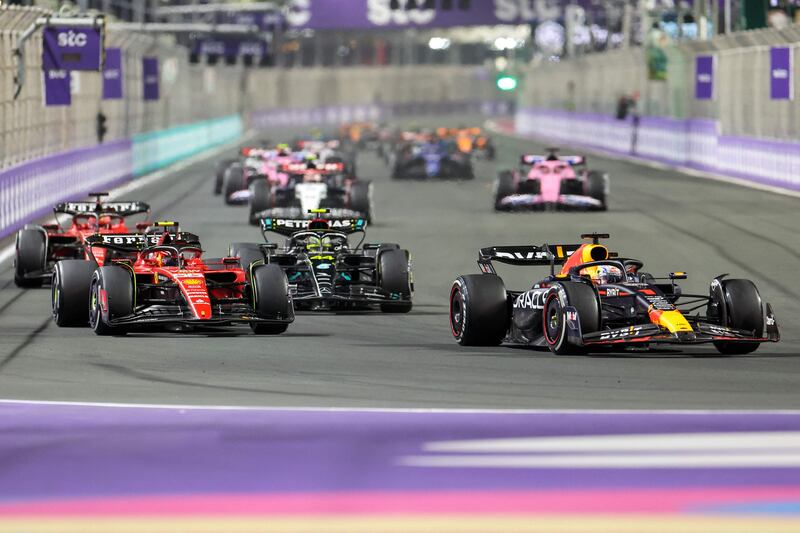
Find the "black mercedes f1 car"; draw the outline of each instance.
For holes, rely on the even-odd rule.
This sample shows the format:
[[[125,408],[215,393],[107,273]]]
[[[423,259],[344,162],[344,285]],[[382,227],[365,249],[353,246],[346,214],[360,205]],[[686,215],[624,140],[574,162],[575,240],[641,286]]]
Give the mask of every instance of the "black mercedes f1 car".
[[[684,272],[673,272],[663,278],[656,278],[642,270],[644,263],[639,260],[620,257],[598,242],[607,234],[587,234],[580,237],[591,239],[588,243],[533,246],[497,246],[480,249],[478,263],[483,274],[461,276],[456,279],[450,292],[450,325],[456,341],[463,345],[497,345],[503,342],[547,347],[555,354],[574,354],[664,343],[683,345],[711,343],[724,355],[753,353],[762,342],[777,342],[780,338],[778,327],[771,305],[763,302],[755,285],[747,279],[727,279],[726,275],[717,276],[711,281],[708,295],[683,293],[676,280],[687,279]],[[494,261],[514,265],[550,265],[551,274],[524,291],[507,290],[493,265]]]
[[[230,255],[240,257],[242,264],[257,265],[262,263],[279,265],[286,273],[295,308],[310,310],[362,310],[377,306],[385,313],[406,313],[412,309],[413,280],[409,252],[396,244],[382,243],[364,243],[367,221],[363,218],[319,218],[329,215],[327,208],[311,210],[318,218],[308,219],[265,218],[261,220],[261,227],[266,243],[233,243],[230,248]],[[269,232],[287,237],[283,244],[271,242],[268,237]]]

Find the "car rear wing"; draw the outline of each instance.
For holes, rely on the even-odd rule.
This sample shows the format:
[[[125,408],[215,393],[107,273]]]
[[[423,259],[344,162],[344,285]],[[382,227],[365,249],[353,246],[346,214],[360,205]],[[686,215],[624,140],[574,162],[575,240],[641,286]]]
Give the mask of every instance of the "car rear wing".
[[[291,174],[334,174],[344,172],[345,168],[344,163],[326,163],[310,166],[305,163],[288,163],[281,166],[281,171]]]
[[[290,236],[296,232],[310,229],[311,222],[317,222],[317,220],[308,218],[303,219],[275,218],[270,217],[261,219],[260,223],[262,232],[271,232],[286,236]],[[329,225],[328,229],[346,234],[350,234],[358,232],[364,232],[367,225],[366,219],[362,218],[333,218],[331,219],[324,219]]]
[[[85,244],[90,247],[102,247],[122,251],[137,252],[149,246],[158,245],[161,237],[159,234],[94,234],[85,238]]]
[[[571,255],[582,245],[578,244],[557,244],[551,245],[545,244],[541,246],[530,245],[524,246],[493,246],[479,249],[478,264],[482,272],[495,273],[492,263],[496,261],[502,263],[519,266],[550,266],[564,264]]]
[[[533,165],[540,162],[551,160],[553,160],[553,156],[534,154],[526,154],[521,156],[521,165]],[[582,165],[586,163],[586,159],[585,156],[575,155],[568,155],[564,156],[557,156],[557,160],[564,162],[572,166]]]
[[[57,204],[54,208],[54,213],[59,214],[75,215],[84,214],[114,214],[122,216],[129,216],[142,213],[149,213],[150,209],[150,205],[144,202],[66,202]]]

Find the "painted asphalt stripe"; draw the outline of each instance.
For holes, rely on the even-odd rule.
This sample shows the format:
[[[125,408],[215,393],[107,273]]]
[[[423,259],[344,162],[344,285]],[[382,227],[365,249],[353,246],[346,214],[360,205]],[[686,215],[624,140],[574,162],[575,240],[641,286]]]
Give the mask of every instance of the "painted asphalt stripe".
[[[800,525],[800,520],[790,518],[725,516],[679,517],[663,515],[622,516],[609,514],[553,515],[526,514],[516,515],[486,515],[482,516],[462,515],[442,516],[393,514],[383,517],[353,515],[349,516],[334,515],[323,517],[239,517],[217,518],[199,517],[190,519],[126,518],[33,519],[0,521],[0,533],[153,533],[322,533],[484,533],[501,531],[505,533],[753,533],[796,533]]]
[[[758,450],[765,453],[787,449],[800,453],[800,432],[795,431],[759,432],[682,433],[609,435],[593,436],[513,438],[497,439],[453,441],[425,443],[424,451],[435,452],[487,453],[564,452],[612,452],[669,451],[673,452],[711,450],[722,452],[726,450]]]
[[[398,462],[401,466],[435,468],[513,468],[550,469],[554,468],[577,469],[664,469],[685,468],[689,469],[744,468],[800,468],[800,452],[788,453],[765,453],[757,452],[746,454],[722,454],[710,452],[705,454],[650,454],[622,456],[618,455],[457,455],[443,456],[409,456],[401,458]]]
[[[135,179],[127,183],[109,191],[109,200],[114,199],[156,182],[166,177],[179,172],[190,166],[195,164],[201,161],[218,155],[252,137],[256,133],[252,131],[248,131],[240,138],[212,149],[199,153],[184,160],[176,163],[164,169],[156,171],[143,177]],[[0,266],[13,258],[15,251],[15,245],[12,244],[0,250]]]
[[[673,410],[599,409],[495,409],[489,408],[481,409],[459,408],[396,408],[332,407],[321,406],[313,407],[286,407],[227,405],[146,404],[139,403],[32,400],[8,398],[10,399],[0,399],[0,405],[14,405],[80,407],[90,407],[134,409],[200,410],[217,411],[309,412],[380,413],[428,413],[461,414],[618,414],[645,415],[649,414],[660,415],[695,415],[699,416],[716,415],[800,415],[800,409],[790,409],[761,410],[757,409],[741,410]]]

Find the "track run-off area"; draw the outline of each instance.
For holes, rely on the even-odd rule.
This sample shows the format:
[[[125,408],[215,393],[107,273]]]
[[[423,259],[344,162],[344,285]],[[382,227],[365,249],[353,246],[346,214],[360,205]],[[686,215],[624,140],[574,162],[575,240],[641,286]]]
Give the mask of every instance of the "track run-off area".
[[[59,328],[51,321],[49,288],[22,290],[14,286],[10,260],[0,266],[0,533],[189,532],[395,533],[574,532],[788,533],[797,531],[800,512],[800,289],[794,281],[800,260],[799,199],[590,154],[588,167],[608,171],[612,183],[608,213],[494,213],[491,184],[498,170],[516,165],[521,153],[542,152],[543,144],[497,134],[498,161],[477,161],[474,181],[392,182],[387,166],[372,152],[359,155],[359,177],[375,182],[376,221],[367,230],[367,242],[397,242],[412,253],[415,287],[414,308],[408,316],[373,313],[299,313],[287,333],[273,337],[253,336],[248,328],[192,333],[140,332],[121,337],[98,337],[87,328]],[[712,277],[721,274],[752,279],[775,311],[783,339],[746,356],[722,357],[711,346],[561,357],[544,350],[509,346],[462,348],[454,342],[448,324],[448,293],[456,275],[476,272],[477,251],[483,246],[577,241],[586,232],[610,232],[609,249],[642,260],[654,275],[686,270],[685,292],[706,293]],[[214,164],[234,148],[175,167],[119,198],[150,202],[155,218],[174,220],[199,236],[209,257],[224,255],[230,242],[261,240],[260,230],[247,224],[247,208],[228,206],[211,192]],[[527,288],[547,270],[507,266],[500,271],[510,288]],[[301,128],[258,133],[276,140],[302,134]],[[453,119],[415,121],[435,126]],[[478,116],[458,121],[480,123]]]

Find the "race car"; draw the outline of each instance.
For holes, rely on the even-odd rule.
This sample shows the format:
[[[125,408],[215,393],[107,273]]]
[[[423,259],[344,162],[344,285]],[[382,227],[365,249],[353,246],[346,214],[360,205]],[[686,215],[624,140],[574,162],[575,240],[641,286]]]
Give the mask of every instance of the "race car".
[[[454,149],[452,144],[436,137],[425,134],[413,134],[405,133],[404,142],[400,144],[391,162],[393,179],[428,179],[433,178],[470,179],[474,177],[470,154]]]
[[[367,222],[364,218],[343,219],[330,217],[328,210],[316,210],[314,219],[265,218],[260,222],[265,243],[233,243],[228,254],[241,258],[242,264],[280,266],[287,276],[295,308],[316,311],[361,310],[377,306],[383,313],[408,313],[412,308],[413,282],[409,252],[396,244],[380,243],[364,244]],[[269,241],[269,232],[288,237],[283,245]],[[349,241],[354,235],[361,236],[355,244]]]
[[[577,155],[559,156],[557,148],[549,148],[546,155],[537,155],[533,154],[521,156],[521,168],[514,170],[504,170],[499,173],[494,185],[494,206],[497,211],[529,210],[570,210],[603,211],[607,210],[607,197],[609,193],[609,178],[605,172],[585,169],[586,157]]]
[[[305,154],[292,151],[287,144],[278,144],[275,149],[253,148],[242,148],[241,153],[241,159],[227,166],[223,174],[222,189],[222,195],[225,203],[231,205],[248,203],[249,198],[249,186],[252,180],[265,177],[272,180],[287,179],[280,175],[280,165],[291,162],[300,162]]]
[[[667,277],[656,278],[642,270],[645,263],[639,260],[620,257],[598,241],[609,235],[593,233],[580,236],[592,242],[535,246],[495,246],[480,249],[477,263],[483,274],[459,276],[453,284],[450,292],[449,313],[452,335],[460,345],[498,345],[505,342],[549,348],[554,354],[573,354],[617,350],[632,347],[646,348],[658,344],[691,345],[710,343],[723,355],[745,354],[755,351],[762,342],[779,342],[780,336],[772,305],[763,303],[759,292],[751,280],[727,279],[727,275],[716,276],[711,282],[708,295],[683,293],[676,280],[687,279],[684,272],[672,272]],[[507,290],[493,265],[494,261],[511,265],[534,266],[550,266],[550,275],[533,284],[531,289],[520,291]]]
[[[471,127],[447,128],[443,127],[437,129],[436,132],[440,139],[444,139],[454,144],[456,149],[462,152],[471,154],[478,158],[484,159],[490,161],[495,160],[496,150],[491,138],[484,133],[479,127]]]
[[[107,196],[106,191],[88,194],[94,201],[59,203],[54,208],[55,223],[41,224],[26,224],[16,235],[14,266],[14,282],[19,287],[38,287],[51,278],[54,264],[61,259],[85,258],[84,240],[88,236],[96,233],[105,234],[123,234],[132,232],[126,224],[126,217],[140,214],[149,219],[150,207],[147,203],[134,201],[104,202],[103,198]],[[149,226],[150,222],[142,220],[135,225],[139,229]]]
[[[348,173],[345,163],[338,161],[320,161],[312,158],[303,162],[296,163],[292,162],[283,164],[277,167],[283,179],[255,178],[250,181],[249,190],[249,222],[257,225],[262,218],[301,218],[312,210],[322,208],[331,209],[336,217],[364,218],[371,222],[374,214],[371,181],[357,179]]]
[[[203,259],[201,245],[196,235],[182,231],[176,222],[160,222],[144,233],[87,236],[84,244],[89,258],[62,260],[55,265],[52,286],[52,314],[57,326],[82,326],[87,324],[99,335],[122,335],[139,327],[171,326],[185,329],[229,326],[233,324],[248,324],[255,334],[281,334],[295,318],[286,277],[277,265],[242,265],[237,257]],[[104,261],[99,260],[98,253],[105,257]]]

